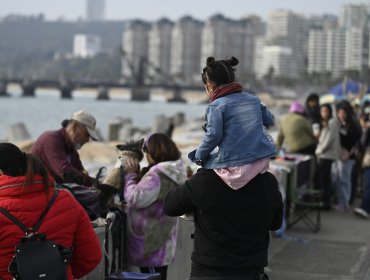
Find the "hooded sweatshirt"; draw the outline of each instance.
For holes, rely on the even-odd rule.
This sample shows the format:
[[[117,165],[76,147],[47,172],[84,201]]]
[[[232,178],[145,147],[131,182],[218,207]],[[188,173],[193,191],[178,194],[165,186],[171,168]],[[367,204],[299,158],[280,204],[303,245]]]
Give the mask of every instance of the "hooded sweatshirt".
[[[146,267],[158,267],[165,266],[173,261],[175,254],[178,225],[176,217],[169,217],[164,212],[163,206],[166,195],[173,189],[184,183],[187,178],[184,164],[182,160],[177,160],[158,163],[150,168],[150,169],[139,182],[135,181],[137,174],[133,173],[126,174],[125,190],[124,196],[127,203],[128,229],[128,240],[127,244],[128,256],[128,260],[131,265]]]

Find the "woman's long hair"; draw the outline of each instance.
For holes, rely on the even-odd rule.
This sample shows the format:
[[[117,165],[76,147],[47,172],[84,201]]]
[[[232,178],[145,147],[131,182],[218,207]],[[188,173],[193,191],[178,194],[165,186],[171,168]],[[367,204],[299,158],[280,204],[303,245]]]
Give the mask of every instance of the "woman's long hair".
[[[361,126],[355,116],[355,113],[351,104],[346,100],[342,100],[336,104],[336,112],[338,113],[339,110],[343,110],[346,114],[346,127],[351,128],[353,127],[358,128]]]
[[[26,154],[27,162],[27,167],[25,175],[26,179],[25,181],[25,185],[27,185],[31,184],[34,180],[34,175],[38,175],[42,177],[42,184],[43,182],[45,192],[49,192],[49,186],[50,188],[52,183],[49,178],[48,173],[46,169],[38,158],[28,154]]]

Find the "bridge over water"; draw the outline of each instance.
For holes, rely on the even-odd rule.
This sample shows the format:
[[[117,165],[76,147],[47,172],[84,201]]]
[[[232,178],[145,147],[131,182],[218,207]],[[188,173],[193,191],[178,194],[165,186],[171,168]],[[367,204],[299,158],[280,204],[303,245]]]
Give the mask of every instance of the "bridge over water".
[[[112,88],[131,89],[131,100],[140,101],[149,101],[152,90],[160,89],[173,92],[173,96],[167,100],[170,102],[185,102],[183,95],[183,91],[187,90],[190,91],[202,91],[203,87],[198,86],[182,85],[175,84],[171,85],[167,84],[134,84],[111,81],[90,81],[68,80],[36,80],[13,78],[0,78],[0,97],[9,96],[8,89],[8,85],[13,84],[19,85],[22,90],[22,97],[34,97],[37,89],[44,88],[51,88],[59,90],[61,98],[70,99],[73,97],[73,91],[79,89],[96,89],[98,93],[96,98],[99,100],[110,100],[109,91]]]

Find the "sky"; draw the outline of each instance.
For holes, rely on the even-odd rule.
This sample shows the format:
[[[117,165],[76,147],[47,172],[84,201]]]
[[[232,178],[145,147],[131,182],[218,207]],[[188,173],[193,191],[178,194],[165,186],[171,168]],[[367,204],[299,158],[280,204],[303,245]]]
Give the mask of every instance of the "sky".
[[[166,17],[172,20],[176,20],[185,15],[190,15],[199,20],[206,20],[209,16],[219,13],[231,18],[236,19],[249,14],[256,14],[265,19],[269,11],[276,9],[288,9],[304,15],[321,14],[330,14],[339,15],[341,5],[349,3],[361,3],[361,0],[293,0],[186,0],[106,0],[106,19],[111,20],[122,20],[139,19],[151,21],[156,20],[162,17]],[[85,18],[85,10],[86,0],[0,0],[0,17],[10,14],[19,14],[23,15],[38,14],[43,13],[48,20],[54,20],[62,17],[67,20],[76,20],[79,18]]]

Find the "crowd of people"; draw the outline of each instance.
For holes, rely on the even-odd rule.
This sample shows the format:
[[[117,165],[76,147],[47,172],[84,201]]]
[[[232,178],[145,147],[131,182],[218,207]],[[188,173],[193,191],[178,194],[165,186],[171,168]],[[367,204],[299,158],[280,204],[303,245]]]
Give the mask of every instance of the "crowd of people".
[[[129,264],[139,268],[142,273],[158,272],[163,280],[167,280],[167,269],[176,256],[178,217],[184,215],[192,215],[195,227],[190,280],[237,280],[264,280],[269,279],[263,268],[268,265],[269,232],[280,228],[283,220],[284,206],[277,179],[269,170],[270,160],[281,152],[308,154],[315,158],[316,166],[314,185],[323,192],[324,210],[349,211],[356,189],[359,170],[363,171],[364,192],[361,206],[353,210],[357,214],[367,218],[370,211],[370,151],[368,165],[365,165],[366,151],[370,149],[370,107],[365,107],[357,113],[349,102],[344,100],[334,104],[320,104],[318,94],[310,94],[304,106],[298,101],[292,102],[289,112],[282,117],[278,125],[278,134],[275,142],[268,129],[275,125],[274,115],[255,95],[243,91],[242,85],[236,82],[235,68],[238,64],[238,58],[219,60],[208,56],[201,76],[209,102],[205,113],[204,136],[199,146],[188,155],[188,159],[199,167],[196,173],[189,172],[184,157],[171,137],[163,133],[153,133],[146,137],[140,150],[144,152],[148,166],[140,167],[140,157],[130,157],[119,161],[125,172],[121,185],[119,197],[124,201],[127,218],[126,256]],[[0,206],[18,218],[23,223],[30,226],[35,222],[56,190],[54,186],[73,183],[93,190],[100,182],[85,171],[78,150],[91,140],[100,140],[96,130],[96,118],[88,112],[81,110],[62,122],[60,129],[43,133],[34,143],[30,154],[25,154],[12,143],[0,143]],[[48,237],[65,248],[73,248],[73,255],[68,267],[68,279],[75,279],[87,274],[97,266],[102,256],[100,245],[86,212],[72,194],[62,189],[40,228]],[[9,280],[13,277],[7,270],[15,247],[24,234],[13,222],[0,213],[0,279]]]
[[[120,197],[126,202],[127,228],[126,253],[129,264],[140,268],[141,272],[159,272],[162,280],[167,279],[167,267],[175,258],[179,215],[192,214],[195,225],[194,243],[190,279],[269,279],[263,270],[267,263],[269,239],[269,231],[279,229],[283,218],[283,203],[276,178],[268,171],[270,158],[276,154],[276,147],[267,129],[274,125],[274,117],[255,95],[242,91],[242,86],[235,81],[235,67],[238,63],[238,58],[219,60],[209,57],[201,75],[210,103],[207,109],[204,128],[205,134],[201,145],[187,156],[201,167],[194,175],[187,167],[178,148],[168,134],[155,133],[146,137],[142,149],[146,156],[148,166],[141,168],[138,158],[128,158],[121,162],[126,173],[122,182]],[[62,184],[78,184],[90,189],[95,187],[100,183],[84,169],[78,151],[82,146],[90,141],[99,139],[95,129],[96,119],[91,113],[81,110],[62,122],[60,129],[44,132],[34,143],[30,154],[26,154],[10,143],[0,143],[0,206],[13,215],[28,227],[32,226],[51,199],[56,187]],[[47,213],[39,230],[63,248],[73,248],[73,254],[67,270],[68,279],[80,278],[94,269],[101,260],[102,254],[99,243],[86,212],[72,194],[65,190],[58,190],[56,201]],[[0,247],[4,249],[0,253],[0,279],[7,280],[13,278],[8,268],[16,244],[20,242],[24,234],[12,221],[0,213]]]
[[[354,209],[354,213],[366,218],[370,210],[368,205],[370,181],[367,175],[370,164],[363,164],[369,142],[368,136],[369,104],[365,102],[359,106],[353,106],[348,100],[341,100],[334,104],[320,104],[318,94],[312,94],[307,97],[305,107],[298,101],[292,102],[288,113],[282,117],[279,126],[277,140],[277,146],[279,150],[290,153],[308,154],[314,157],[316,164],[313,186],[323,192],[323,210],[335,210],[341,212],[349,212],[359,189],[364,189],[362,206]],[[363,177],[363,180],[357,179]]]

